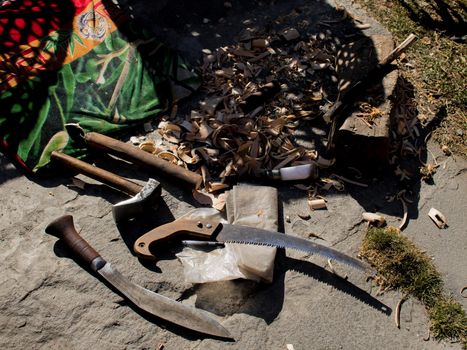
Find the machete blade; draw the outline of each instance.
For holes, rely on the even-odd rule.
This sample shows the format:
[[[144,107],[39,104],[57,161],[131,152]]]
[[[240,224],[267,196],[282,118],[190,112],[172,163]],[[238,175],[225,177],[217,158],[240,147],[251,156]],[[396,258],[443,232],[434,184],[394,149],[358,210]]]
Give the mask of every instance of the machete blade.
[[[143,310],[164,319],[184,327],[195,330],[199,332],[225,338],[231,338],[230,333],[219,323],[210,316],[205,311],[188,306],[146,289],[130,281],[118,272],[108,261],[104,266],[97,271],[100,275],[123,294],[137,306]]]
[[[332,248],[321,245],[302,238],[288,235],[272,231],[238,225],[222,224],[222,227],[215,239],[217,242],[261,245],[282,248],[292,249],[313,254],[318,254],[325,257],[348,265],[349,266],[366,272],[370,270],[369,266],[363,262],[340,252]]]

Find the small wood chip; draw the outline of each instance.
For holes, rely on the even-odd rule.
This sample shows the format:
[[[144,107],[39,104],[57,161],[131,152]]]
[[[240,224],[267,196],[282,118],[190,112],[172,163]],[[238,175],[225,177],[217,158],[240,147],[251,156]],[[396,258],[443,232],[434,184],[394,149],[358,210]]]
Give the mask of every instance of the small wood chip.
[[[444,215],[438,210],[434,208],[431,208],[429,211],[428,215],[438,227],[438,228],[443,229],[447,227],[447,221]]]
[[[304,220],[308,220],[312,217],[308,214],[297,214],[300,219]]]
[[[155,153],[156,149],[156,147],[153,141],[145,141],[139,145],[139,148],[144,151],[152,154]]]
[[[265,49],[269,44],[268,40],[264,39],[256,39],[252,40],[252,47],[255,48]]]
[[[365,212],[362,215],[363,219],[374,225],[378,227],[381,227],[385,225],[387,223],[386,222],[385,218],[381,215],[375,213]]]
[[[450,148],[448,146],[444,145],[443,144],[442,149],[443,153],[448,156],[450,156],[452,154]]]
[[[308,200],[308,204],[311,210],[324,209],[326,209],[326,201],[323,199],[315,199],[311,200]]]
[[[294,28],[289,28],[284,30],[280,33],[280,34],[285,40],[290,41],[297,39],[300,37],[300,33]]]

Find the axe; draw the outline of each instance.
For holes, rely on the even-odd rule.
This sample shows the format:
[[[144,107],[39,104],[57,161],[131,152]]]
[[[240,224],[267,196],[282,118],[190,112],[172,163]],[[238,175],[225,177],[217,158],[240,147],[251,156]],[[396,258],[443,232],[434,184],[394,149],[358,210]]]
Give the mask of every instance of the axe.
[[[133,146],[105,135],[100,134],[96,132],[90,132],[83,135],[84,139],[88,148],[103,151],[118,157],[127,161],[141,165],[154,172],[158,175],[164,176],[172,181],[176,181],[190,189],[199,188],[203,180],[201,175],[177,165],[156,157],[153,155]]]
[[[87,176],[119,190],[132,197],[113,205],[112,210],[114,220],[117,222],[129,219],[134,217],[149,207],[156,207],[161,196],[161,186],[159,182],[153,179],[149,179],[147,183],[143,186],[112,173],[70,156],[57,151],[53,151],[50,158],[59,163],[72,170]]]

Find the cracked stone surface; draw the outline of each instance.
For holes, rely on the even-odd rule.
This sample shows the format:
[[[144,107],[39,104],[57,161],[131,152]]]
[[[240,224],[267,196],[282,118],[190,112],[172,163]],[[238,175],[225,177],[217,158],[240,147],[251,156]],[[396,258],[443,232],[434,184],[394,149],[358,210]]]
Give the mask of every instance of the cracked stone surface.
[[[376,297],[377,288],[367,281],[365,275],[334,263],[337,276],[330,272],[325,259],[293,251],[279,252],[276,259],[274,283],[268,285],[245,281],[232,281],[193,286],[183,281],[182,267],[175,258],[176,246],[163,252],[157,264],[139,261],[130,251],[134,238],[155,226],[181,216],[196,206],[189,194],[159,178],[164,187],[160,208],[135,222],[115,226],[111,212],[112,204],[125,199],[123,195],[84,177],[86,184],[84,189],[73,187],[70,175],[60,174],[50,179],[27,178],[0,154],[0,257],[3,263],[0,278],[0,343],[6,349],[95,349],[157,349],[161,343],[168,349],[286,349],[286,344],[293,344],[296,349],[461,349],[456,345],[423,340],[428,336],[428,321],[424,308],[417,300],[409,299],[401,310],[401,330],[397,329],[393,320],[394,309],[402,295],[394,291]],[[467,301],[459,295],[459,289],[467,283],[467,268],[465,236],[467,204],[463,197],[467,190],[467,162],[451,156],[434,176],[434,185],[422,184],[415,188],[407,227],[403,232],[429,254],[443,276],[446,291],[467,308]],[[310,212],[304,193],[289,185],[279,185],[282,219],[288,214],[291,222],[282,222],[285,233],[310,238],[353,256],[357,254],[364,232],[361,214],[365,211],[377,211],[385,215],[390,224],[397,225],[402,215],[400,203],[387,203],[386,196],[392,194],[397,180],[390,178],[370,181],[368,188],[347,185],[344,192],[331,191],[327,195],[328,209]],[[123,274],[139,285],[169,297],[211,312],[235,338],[235,342],[227,342],[193,333],[141,313],[71,257],[67,249],[55,237],[45,234],[44,229],[52,220],[65,213],[73,215],[80,234]],[[150,175],[140,168],[97,160],[99,165],[143,183]],[[440,231],[426,215],[431,207],[437,208],[447,216],[449,227]],[[168,28],[167,38],[182,48],[205,47],[202,38],[177,42],[175,28]],[[226,23],[226,32],[242,26],[237,23]],[[439,145],[431,144],[430,149],[438,156]],[[310,220],[302,220],[297,215],[310,213]],[[213,36],[210,43],[217,45],[217,38]],[[322,237],[325,241],[314,238],[309,233]]]
[[[418,301],[411,299],[403,306],[401,316],[402,328],[398,331],[393,322],[393,311],[401,296],[399,292],[389,292],[376,297],[377,288],[366,281],[366,276],[335,263],[334,267],[340,278],[328,271],[326,259],[290,251],[277,253],[274,282],[269,286],[248,281],[232,281],[194,286],[183,281],[181,266],[171,251],[157,265],[143,264],[132,255],[125,241],[125,228],[114,226],[111,213],[111,203],[122,199],[122,195],[83,177],[90,185],[83,190],[70,187],[71,178],[63,175],[39,184],[23,176],[2,156],[0,160],[0,186],[3,199],[0,203],[0,255],[4,270],[0,277],[0,342],[8,349],[27,348],[58,348],[83,349],[91,347],[105,349],[152,348],[164,343],[166,349],[244,349],[285,348],[285,344],[292,344],[298,349],[380,348],[385,349],[432,349],[461,348],[451,344],[424,341],[428,333],[428,322],[425,310]],[[447,291],[466,307],[466,301],[458,294],[466,279],[465,243],[466,205],[461,196],[467,189],[467,163],[463,160],[451,156],[435,175],[435,185],[421,184],[417,213],[412,216],[404,232],[431,256],[443,276]],[[212,312],[233,335],[236,342],[226,342],[197,335],[161,321],[147,318],[70,257],[68,252],[56,238],[44,233],[45,225],[63,213],[72,213],[83,237],[126,276],[140,285],[167,296]],[[345,191],[328,195],[328,210],[313,211],[309,220],[300,220],[296,214],[308,212],[306,198],[291,195],[292,186],[280,186],[284,215],[291,216],[291,223],[285,223],[285,233],[306,236],[310,230],[325,239],[325,243],[354,256],[358,251],[364,230],[360,213],[376,206],[389,189],[384,182],[376,182],[364,191],[348,185]],[[190,198],[167,185],[163,195],[166,208],[161,205],[161,221],[180,216],[192,207]],[[426,214],[432,205],[448,215],[449,228],[439,231]],[[396,205],[384,213],[393,225],[399,222],[401,209]]]

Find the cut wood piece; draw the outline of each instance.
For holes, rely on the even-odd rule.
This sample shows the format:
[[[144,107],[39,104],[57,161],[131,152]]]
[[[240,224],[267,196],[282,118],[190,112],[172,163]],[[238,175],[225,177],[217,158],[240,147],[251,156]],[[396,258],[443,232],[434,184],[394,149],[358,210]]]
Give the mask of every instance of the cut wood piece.
[[[376,225],[374,226],[380,227],[384,226],[386,223],[386,222],[385,218],[381,215],[375,213],[365,212],[362,215],[363,219],[367,221],[371,224]]]
[[[326,201],[323,199],[315,199],[311,200],[308,200],[308,203],[311,210],[324,209],[326,208]]]
[[[434,208],[431,208],[428,214],[428,215],[438,227],[438,228],[443,229],[447,227],[447,221],[444,215],[438,210]]]

